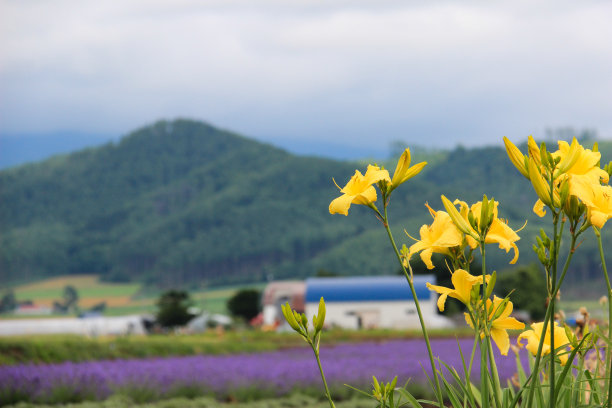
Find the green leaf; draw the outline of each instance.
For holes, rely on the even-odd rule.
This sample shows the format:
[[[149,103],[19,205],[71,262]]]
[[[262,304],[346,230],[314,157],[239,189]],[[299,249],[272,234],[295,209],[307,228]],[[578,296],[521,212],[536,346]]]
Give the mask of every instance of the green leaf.
[[[405,389],[399,387],[396,391],[402,396],[403,396],[409,401],[412,406],[412,407],[419,408],[423,408],[422,406],[417,400],[410,392]],[[432,404],[436,404],[437,406],[437,402],[435,402],[431,401]]]

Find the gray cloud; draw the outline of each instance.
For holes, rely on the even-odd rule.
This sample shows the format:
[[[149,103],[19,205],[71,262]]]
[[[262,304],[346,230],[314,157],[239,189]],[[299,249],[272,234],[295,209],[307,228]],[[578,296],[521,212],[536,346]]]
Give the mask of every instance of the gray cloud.
[[[612,14],[612,3],[600,1],[572,2],[567,1],[461,2],[338,1],[331,5],[324,1],[161,1],[92,2],[74,1],[0,1],[0,133],[46,132],[67,129],[101,133],[120,134],[158,118],[187,117],[201,119],[266,140],[334,140],[369,147],[398,138],[427,145],[498,144],[503,134],[519,140],[548,126],[596,127],[603,136],[612,137],[612,29],[607,18]]]

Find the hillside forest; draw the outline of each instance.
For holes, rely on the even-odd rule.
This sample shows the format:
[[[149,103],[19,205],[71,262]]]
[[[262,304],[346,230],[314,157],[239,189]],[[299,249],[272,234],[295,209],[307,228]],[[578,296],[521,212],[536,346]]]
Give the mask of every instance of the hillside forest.
[[[201,122],[186,120],[161,121],[134,131],[116,142],[0,171],[0,281],[14,283],[67,274],[97,274],[112,282],[136,281],[159,287],[194,287],[257,282],[273,279],[300,279],[326,270],[341,275],[396,274],[397,266],[384,232],[367,207],[353,206],[348,217],[328,214],[328,204],[339,194],[332,178],[342,187],[357,168],[364,172],[366,164],[292,155],[283,150]],[[496,147],[460,148],[429,154],[421,148],[418,157],[430,162],[423,172],[395,191],[389,211],[395,235],[409,246],[412,241],[403,231],[417,237],[421,224],[432,222],[425,203],[442,210],[440,194],[470,203],[481,199],[483,194],[500,201],[500,214],[515,230],[528,221],[521,233],[519,264],[529,264],[537,260],[531,247],[544,222],[530,211],[537,197],[528,180],[521,176],[508,159],[500,135]],[[566,279],[577,290],[596,289],[601,273],[596,242],[592,234],[586,234]],[[488,251],[487,263],[500,272],[508,268],[513,255],[497,249]],[[612,142],[600,141],[599,146],[604,164],[612,158]],[[604,229],[604,241],[612,242],[610,228]],[[517,144],[528,135],[508,136]],[[393,170],[395,158],[384,164]],[[448,274],[441,265],[437,274]],[[427,271],[416,261],[418,271]]]

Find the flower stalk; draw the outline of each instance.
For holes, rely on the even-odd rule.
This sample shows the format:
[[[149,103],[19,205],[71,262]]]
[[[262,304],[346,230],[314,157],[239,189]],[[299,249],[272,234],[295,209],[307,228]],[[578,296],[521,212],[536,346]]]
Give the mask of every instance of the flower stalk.
[[[419,321],[426,344],[431,367],[434,378],[435,390],[436,397],[440,407],[444,407],[444,403],[437,369],[436,368],[428,332],[425,324],[412,278],[413,274],[409,261],[407,264],[410,272],[407,271],[402,260],[402,257],[398,249],[389,226],[387,208],[388,200],[386,194],[383,193],[384,209],[382,215],[377,209],[376,211],[381,218],[382,223],[386,230],[388,237],[405,276],[409,285],[415,304]]]

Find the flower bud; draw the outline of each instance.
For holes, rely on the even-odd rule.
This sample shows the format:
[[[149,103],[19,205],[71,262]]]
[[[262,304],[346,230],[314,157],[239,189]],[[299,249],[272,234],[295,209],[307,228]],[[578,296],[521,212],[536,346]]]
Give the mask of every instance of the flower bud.
[[[540,155],[540,150],[532,136],[528,136],[528,147],[529,157],[536,161],[536,164],[538,168],[541,164]]]
[[[406,148],[398,161],[391,183],[393,189],[419,173],[423,169],[427,162],[422,162],[410,167],[411,157],[409,148]]]
[[[302,333],[302,329],[300,327],[288,302],[286,304],[282,305],[281,306],[282,312],[286,320],[291,327],[296,331],[301,334]]]
[[[488,299],[492,295],[496,282],[496,280],[497,276],[496,271],[493,271],[489,280],[486,284],[486,289],[485,298]]]
[[[315,332],[320,332],[323,328],[326,315],[326,310],[324,300],[322,296],[319,303],[318,311],[317,315],[314,316],[314,320],[313,323],[315,330]]]
[[[540,172],[533,158],[530,158],[528,168],[531,182],[538,196],[542,202],[552,208],[552,205],[549,187]]]
[[[305,314],[298,314],[297,312],[293,312],[297,314],[295,315],[298,316],[301,318],[302,325],[306,330],[308,326],[308,320]]]
[[[540,156],[540,161],[542,165],[546,166],[550,166],[549,157],[548,153],[546,150],[546,145],[543,143],[542,143],[539,150]]]
[[[509,302],[510,304],[509,298],[504,298],[503,300],[494,311],[494,315],[492,316],[491,320],[495,320],[499,318],[503,313],[507,306]]]
[[[564,205],[567,201],[569,194],[569,181],[567,178],[562,181],[559,194],[560,194],[560,201],[561,205]]]
[[[457,210],[455,206],[443,195],[441,197],[444,206],[451,219],[458,229],[465,234],[470,236],[478,241],[479,238],[478,234],[472,229],[468,223],[460,214]]]
[[[504,137],[504,142],[508,156],[514,165],[524,177],[529,178],[529,174],[527,168],[525,164],[525,157],[517,147],[506,137]]]

